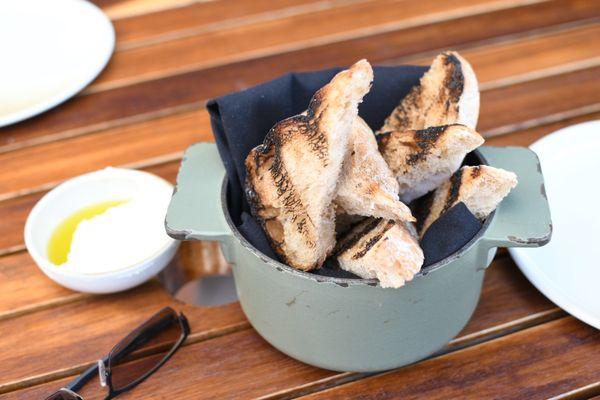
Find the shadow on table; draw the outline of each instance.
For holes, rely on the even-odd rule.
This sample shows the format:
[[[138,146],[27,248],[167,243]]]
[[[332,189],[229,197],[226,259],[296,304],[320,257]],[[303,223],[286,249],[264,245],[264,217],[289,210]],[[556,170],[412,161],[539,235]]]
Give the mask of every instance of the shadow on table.
[[[188,304],[209,307],[227,304],[237,301],[237,295],[231,270],[221,252],[217,242],[183,242],[177,255],[173,260],[158,276],[160,282],[173,297]]]

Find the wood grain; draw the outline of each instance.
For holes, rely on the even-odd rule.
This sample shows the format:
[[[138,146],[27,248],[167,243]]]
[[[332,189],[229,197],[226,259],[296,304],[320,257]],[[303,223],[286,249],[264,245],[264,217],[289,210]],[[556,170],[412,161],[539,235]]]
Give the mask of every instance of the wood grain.
[[[102,8],[105,13],[113,20],[145,14],[162,10],[166,10],[174,8],[182,7],[196,3],[204,3],[213,1],[215,0],[92,0],[95,4]]]
[[[329,371],[320,370],[298,362],[287,357],[270,346],[251,329],[235,334],[184,347],[162,368],[152,377],[132,391],[119,397],[134,399],[146,396],[153,398],[190,398],[203,399],[232,398],[247,399],[274,390],[305,383],[333,374]],[[60,387],[64,380],[17,392],[1,398],[38,399]],[[103,392],[95,385],[84,388],[82,395],[87,399],[103,399]],[[173,384],[165,385],[165,381]],[[251,381],[251,386],[245,383]]]
[[[24,252],[19,253],[0,258],[0,294],[0,321],[10,317],[14,317],[33,310],[40,309],[45,306],[54,306],[82,299],[90,295],[74,292],[56,284],[45,276],[35,265],[28,253]]]
[[[183,72],[286,51],[312,45],[339,41],[340,37],[351,37],[364,34],[365,27],[370,32],[377,32],[379,26],[388,31],[390,23],[398,23],[435,14],[451,16],[455,14],[459,15],[480,14],[482,9],[493,9],[497,7],[495,0],[449,0],[442,2],[431,0],[415,2],[400,0],[383,0],[375,2],[360,2],[314,12],[307,14],[300,14],[268,21],[205,33],[118,52],[102,75],[96,81],[92,87],[113,87],[137,81],[152,79]]]
[[[225,333],[237,326],[246,327],[246,322],[238,303],[218,307],[204,308],[180,303],[167,294],[157,282],[153,281],[133,290],[118,294],[97,296],[66,304],[56,309],[49,310],[45,309],[18,317],[0,321],[0,329],[2,336],[0,343],[0,354],[3,354],[3,361],[0,367],[0,393],[20,387],[26,383],[31,384],[41,379],[46,375],[60,377],[80,368],[82,364],[92,363],[104,351],[109,350],[119,338],[123,337],[132,329],[161,308],[168,305],[183,311],[190,321],[192,332],[196,338],[207,338]],[[23,346],[23,332],[27,332],[27,346]]]
[[[473,46],[465,45],[455,47],[474,67],[482,88],[486,89],[495,88],[519,81],[530,80],[541,77],[545,74],[556,74],[556,72],[598,62],[598,53],[587,41],[595,42],[600,41],[600,19],[593,19],[589,23],[572,26],[568,23],[563,30],[555,27],[548,31],[516,38],[510,37],[482,45]],[[384,64],[411,63],[426,65],[430,63],[435,53],[413,58],[412,56],[391,60]]]
[[[544,136],[564,127],[584,122],[600,119],[600,112],[596,112],[589,114],[567,119],[561,121],[543,125],[511,133],[493,137],[486,140],[486,144],[496,146],[528,146]]]
[[[504,255],[496,258],[486,272],[484,285],[479,303],[472,319],[459,335],[459,337],[469,336],[473,340],[473,335],[510,322],[556,309],[547,299],[528,282],[508,255]]]
[[[71,100],[60,107],[28,121],[5,129],[0,138],[0,152],[19,147],[92,132],[142,120],[158,117],[165,114],[200,108],[205,99],[243,88],[274,77],[288,71],[327,67],[339,64],[344,65],[364,56],[376,63],[409,54],[515,33],[596,15],[599,11],[596,3],[579,0],[558,0],[549,2],[537,3],[439,23],[393,31],[382,34],[349,40],[330,45],[313,47],[284,54],[236,63],[221,67],[191,72],[81,97]]]
[[[309,0],[254,0],[250,1],[228,0],[199,2],[123,18],[115,19],[114,24],[117,40],[117,51],[124,48],[139,47],[145,45],[208,32],[255,23],[262,21],[277,19],[282,17],[334,7],[343,2],[337,1]]]
[[[540,79],[484,92],[481,97],[480,119],[478,123],[478,130],[489,136],[492,136],[517,129],[531,124],[535,124],[551,115],[591,104],[600,103],[600,66],[552,77]],[[575,92],[578,96],[572,96]]]
[[[301,398],[304,399],[397,399],[423,399],[472,398],[543,399],[558,395],[572,388],[600,381],[598,362],[600,355],[600,332],[572,318],[568,317],[485,343],[439,357],[399,370],[362,380]]]
[[[334,399],[358,398],[363,399],[421,398],[463,398],[469,394],[478,399],[491,397],[541,399],[598,378],[594,362],[599,350],[598,332],[569,317],[557,321],[514,334],[474,347],[434,358],[419,364],[382,375],[352,383],[308,397]],[[313,368],[289,359],[269,346],[250,330],[185,347],[155,375],[122,398],[160,397],[166,395],[182,398],[282,398],[268,394],[281,392],[288,388],[301,387],[308,383],[343,375]],[[67,378],[9,394],[1,399],[38,399],[58,388],[71,378]],[[86,399],[102,398],[100,388],[90,384],[82,392]],[[542,370],[534,368],[542,362],[549,367]],[[161,382],[173,382],[169,385],[161,385]],[[248,348],[254,349],[254,353],[248,353]],[[244,385],[250,379],[253,385]],[[261,376],[259,380],[251,378]]]
[[[61,376],[60,372],[91,362],[98,356],[98,348],[110,348],[109,338],[117,338],[127,327],[136,325],[132,321],[137,321],[161,306],[174,303],[164,291],[151,283],[141,288],[122,294],[84,299],[74,303],[64,305],[56,310],[43,310],[0,322],[0,329],[3,333],[3,339],[0,343],[0,354],[9,354],[0,368],[0,392],[15,389],[18,385],[31,384],[41,379],[36,374],[52,377]],[[480,304],[473,319],[461,334],[464,339],[456,343],[462,346],[467,342],[478,341],[497,336],[510,329],[506,325],[529,316],[551,311],[556,308],[536,291],[517,270],[508,257],[495,260],[486,276]],[[193,332],[218,331],[243,320],[238,304],[234,305],[208,309],[181,305],[175,302],[179,308],[183,308],[192,323]],[[21,330],[17,327],[27,327],[32,345],[16,350],[9,351],[21,338]],[[35,367],[24,362],[37,358],[43,351],[45,361],[36,363]],[[83,325],[76,336],[64,335],[60,331],[69,332],[79,325]],[[12,286],[19,285],[16,281],[2,282],[10,292]],[[116,319],[108,324],[108,315],[114,315]],[[59,327],[55,322],[57,315],[61,322]],[[98,329],[103,320],[106,329]],[[36,267],[30,264],[25,267],[30,270]],[[529,325],[541,322],[533,319]],[[37,279],[47,279],[38,274]],[[71,352],[70,347],[78,348]]]
[[[194,142],[212,140],[209,118],[207,112],[192,112],[169,116],[155,120],[105,131],[94,134],[46,144],[8,153],[0,154],[0,163],[12,170],[11,174],[4,174],[0,180],[0,195],[12,189],[17,191],[27,188],[47,186],[79,174],[108,166],[116,166],[133,165],[154,159],[154,163],[159,163],[170,156],[179,159],[184,149]],[[27,160],[36,160],[36,162],[27,162]],[[18,164],[19,168],[11,169]]]

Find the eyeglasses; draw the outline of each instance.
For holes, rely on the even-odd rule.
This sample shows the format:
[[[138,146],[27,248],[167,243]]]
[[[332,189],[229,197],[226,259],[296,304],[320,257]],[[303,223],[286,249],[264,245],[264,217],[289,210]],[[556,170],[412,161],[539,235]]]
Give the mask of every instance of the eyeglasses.
[[[77,392],[95,375],[99,374],[101,386],[108,386],[109,392],[105,399],[111,399],[122,393],[131,389],[146,379],[160,368],[178,349],[183,343],[189,333],[189,327],[186,316],[168,307],[161,310],[133,331],[117,344],[106,357],[100,360],[65,387],[45,399],[48,400],[84,400]]]

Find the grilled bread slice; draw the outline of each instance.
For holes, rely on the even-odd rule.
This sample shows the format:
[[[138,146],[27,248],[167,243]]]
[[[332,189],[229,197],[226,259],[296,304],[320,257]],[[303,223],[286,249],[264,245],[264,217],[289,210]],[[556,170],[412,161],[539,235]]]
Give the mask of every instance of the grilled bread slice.
[[[412,279],[421,268],[424,260],[423,252],[419,245],[414,228],[411,223],[399,222],[391,220],[369,218],[354,228],[339,242],[336,254],[338,262],[341,268],[366,279],[377,278],[383,288],[399,288]]]
[[[479,219],[483,220],[489,215],[517,184],[517,176],[512,172],[488,166],[466,166],[461,168],[447,181],[432,193],[427,206],[428,212],[424,213],[424,218],[419,221],[419,234],[422,236],[430,225],[454,205],[461,202]]]
[[[482,144],[484,140],[476,131],[464,125],[453,124],[439,126],[418,130],[397,130],[378,135],[379,149],[384,159],[396,178],[399,185],[400,200],[407,203],[426,194],[437,187],[449,178],[461,165],[465,155]]]
[[[379,132],[402,131],[409,129],[422,129],[430,127],[458,123],[475,129],[479,112],[479,92],[477,79],[469,63],[456,52],[444,52],[437,56],[433,61],[429,69],[422,77],[419,84],[413,87],[387,119]]]
[[[347,214],[376,217],[402,221],[415,221],[409,208],[399,200],[398,195],[399,187],[396,179],[378,149],[378,145],[374,134],[368,125],[358,116],[354,122],[350,140],[350,153],[344,164],[337,189],[336,206]]]
[[[279,122],[270,130],[263,143],[252,150],[246,160],[247,177],[246,194],[253,214],[262,225],[274,249],[287,264],[302,270],[310,270],[321,265],[335,245],[335,214],[333,206],[337,183],[349,148],[349,139],[353,122],[357,116],[358,105],[370,88],[373,77],[372,68],[367,61],[361,60],[348,69],[337,74],[331,82],[315,93],[306,112]]]

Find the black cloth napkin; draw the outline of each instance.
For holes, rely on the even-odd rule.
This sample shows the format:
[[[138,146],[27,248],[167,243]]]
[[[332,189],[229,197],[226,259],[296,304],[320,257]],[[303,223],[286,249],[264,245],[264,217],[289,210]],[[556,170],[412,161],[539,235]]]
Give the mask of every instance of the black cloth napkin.
[[[430,225],[423,236],[420,244],[424,253],[424,267],[431,265],[443,259],[459,250],[473,238],[482,227],[482,223],[476,218],[462,202],[460,202],[451,208]]]
[[[272,258],[278,259],[260,225],[250,214],[250,209],[244,194],[244,183],[246,176],[244,161],[250,150],[261,143],[269,130],[279,121],[302,112],[306,109],[314,93],[330,81],[341,68],[335,68],[316,72],[291,73],[257,86],[211,100],[207,104],[215,141],[229,178],[228,206],[232,219],[243,236],[255,247],[264,254]],[[414,66],[399,66],[395,67],[374,67],[374,81],[371,90],[359,108],[359,115],[374,129],[379,128],[385,119],[414,85],[418,84],[420,78],[428,67]],[[438,241],[456,237],[458,241],[441,246],[424,245],[433,253],[426,255],[426,260],[441,259],[441,252],[462,247],[467,241],[458,243],[468,235],[448,235],[444,228],[433,231],[437,232],[444,231],[439,239],[435,233],[428,235],[428,241]],[[351,277],[328,263],[322,270],[322,275]],[[458,227],[461,223],[457,221],[443,225],[445,227]],[[464,218],[463,213],[450,214],[450,218]],[[427,233],[437,224],[433,223]]]

